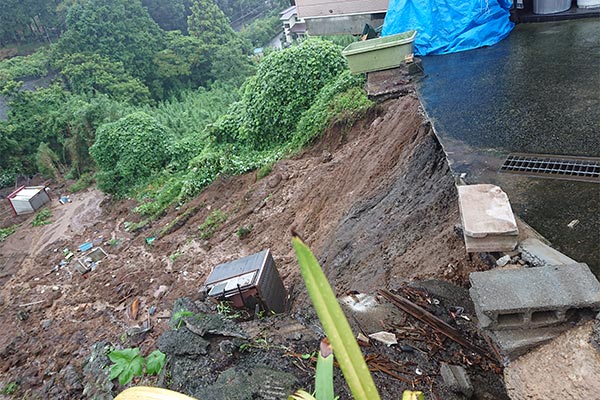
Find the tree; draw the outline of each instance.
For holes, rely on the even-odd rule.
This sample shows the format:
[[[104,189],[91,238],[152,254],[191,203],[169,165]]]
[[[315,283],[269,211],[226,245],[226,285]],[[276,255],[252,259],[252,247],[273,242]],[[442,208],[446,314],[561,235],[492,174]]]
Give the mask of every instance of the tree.
[[[148,88],[137,78],[132,77],[125,69],[122,63],[117,61],[112,61],[106,57],[101,56],[97,54],[90,54],[75,53],[66,56],[56,64],[61,68],[62,75],[68,89],[77,94],[92,93],[103,93],[118,101],[134,104],[142,104],[150,102],[150,93]]]
[[[73,53],[96,54],[112,61],[121,62],[127,73],[146,82],[153,77],[153,67],[152,60],[155,53],[161,49],[162,35],[162,30],[150,17],[146,9],[141,6],[140,0],[83,0],[69,8],[66,23],[67,29],[56,46],[57,58],[60,59]]]
[[[123,195],[129,192],[133,185],[139,184],[166,165],[170,159],[169,145],[171,141],[164,129],[154,118],[142,112],[136,112],[114,122],[103,125],[97,130],[95,143],[90,149],[90,153],[100,168],[96,178],[98,186],[103,191]]]
[[[302,113],[309,108],[321,89],[347,68],[345,59],[341,54],[341,48],[329,42],[317,39],[308,39],[301,44],[281,51],[271,53],[264,58],[258,68],[256,75],[248,79],[242,99],[242,104],[235,106],[243,109],[243,117],[237,131],[238,140],[244,139],[256,148],[266,148],[289,140]],[[231,137],[231,132],[216,132],[218,136]],[[226,128],[231,129],[230,125]]]
[[[214,46],[223,45],[234,38],[235,33],[231,27],[229,21],[223,12],[216,4],[213,0],[195,0],[191,8],[192,15],[188,19],[188,29],[191,35],[198,37],[204,44]]]
[[[142,0],[142,5],[147,9],[149,14],[158,25],[163,29],[167,31],[178,30],[187,35],[187,21],[188,11],[184,0]]]

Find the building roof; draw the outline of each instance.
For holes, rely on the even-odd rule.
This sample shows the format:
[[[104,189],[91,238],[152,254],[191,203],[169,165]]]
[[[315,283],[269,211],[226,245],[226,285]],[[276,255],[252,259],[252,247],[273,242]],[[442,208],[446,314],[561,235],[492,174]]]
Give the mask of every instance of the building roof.
[[[14,192],[9,195],[8,198],[12,199],[25,200],[29,199],[33,197],[39,193],[39,192],[44,190],[46,188],[43,186],[33,186],[31,187],[24,187],[20,188]]]
[[[280,20],[289,20],[293,15],[297,14],[296,6],[292,6],[288,8],[280,13],[281,17]]]

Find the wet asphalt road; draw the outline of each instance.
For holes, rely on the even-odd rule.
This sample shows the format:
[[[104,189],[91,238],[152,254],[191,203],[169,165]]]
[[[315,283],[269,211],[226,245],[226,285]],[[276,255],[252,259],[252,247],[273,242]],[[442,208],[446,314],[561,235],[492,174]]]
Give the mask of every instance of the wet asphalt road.
[[[419,84],[419,93],[448,154],[453,170],[458,173],[466,172],[468,183],[492,183],[500,185],[508,194],[515,212],[553,243],[555,247],[576,260],[588,263],[595,274],[600,277],[600,184],[525,177],[497,172],[508,152],[555,154],[600,157],[600,19],[584,19],[571,21],[517,25],[507,39],[492,47],[441,56],[428,56],[423,59],[425,74]],[[575,218],[581,222],[572,229],[566,226]]]

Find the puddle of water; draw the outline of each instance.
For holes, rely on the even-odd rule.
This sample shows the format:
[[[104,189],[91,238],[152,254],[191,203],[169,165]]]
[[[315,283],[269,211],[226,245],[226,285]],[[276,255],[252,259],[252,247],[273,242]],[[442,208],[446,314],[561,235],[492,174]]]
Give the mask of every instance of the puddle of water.
[[[518,25],[507,39],[493,47],[448,55],[425,57],[423,61],[426,75],[419,84],[419,93],[449,156],[454,172],[468,172],[467,181],[471,183],[495,183],[508,192],[514,211],[553,243],[555,247],[576,260],[588,263],[596,276],[600,277],[600,184],[533,178],[497,172],[507,154],[513,152],[591,156],[600,157],[600,35],[600,25],[595,19]],[[572,229],[566,225],[576,218],[581,222]]]

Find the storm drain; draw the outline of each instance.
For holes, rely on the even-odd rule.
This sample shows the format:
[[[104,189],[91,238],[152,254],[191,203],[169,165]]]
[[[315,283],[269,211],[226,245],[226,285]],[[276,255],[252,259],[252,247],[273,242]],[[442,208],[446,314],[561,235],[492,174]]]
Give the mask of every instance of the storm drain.
[[[578,157],[549,155],[515,154],[513,153],[508,156],[501,168],[500,172],[512,173],[550,178],[573,180],[590,181],[600,183],[600,158]]]

